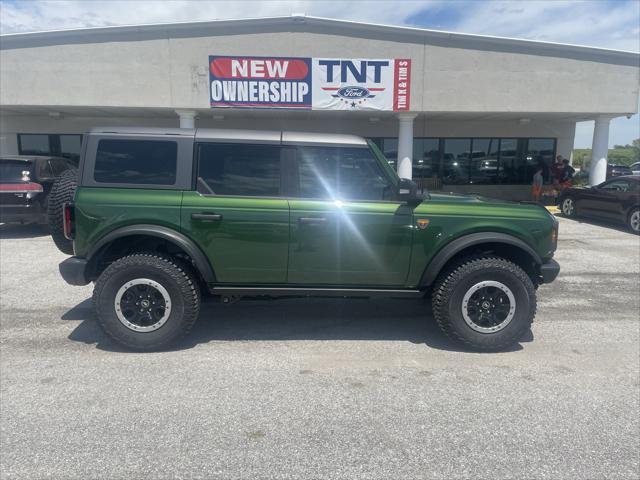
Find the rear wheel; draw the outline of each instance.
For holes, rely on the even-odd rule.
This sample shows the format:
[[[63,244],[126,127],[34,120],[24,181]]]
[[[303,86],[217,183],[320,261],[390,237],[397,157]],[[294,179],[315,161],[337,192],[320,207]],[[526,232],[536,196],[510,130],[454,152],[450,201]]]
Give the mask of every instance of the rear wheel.
[[[190,331],[198,316],[200,301],[200,292],[195,275],[190,267],[172,258],[150,253],[139,253],[122,258],[111,264],[99,277],[95,286],[93,300],[99,324],[108,335],[119,344],[129,349],[143,351],[166,348]]]
[[[47,203],[47,214],[50,233],[54,242],[59,250],[64,253],[69,255],[73,255],[73,242],[67,239],[64,235],[63,215],[62,210],[64,203],[72,202],[74,197],[77,184],[77,170],[73,169],[69,169],[56,179],[48,196]]]
[[[517,342],[530,327],[535,315],[536,305],[535,288],[529,276],[518,266],[503,258],[491,256],[466,258],[449,268],[437,280],[432,299],[434,317],[445,334],[454,340],[472,349],[480,351],[500,351]]]
[[[628,219],[628,225],[631,231],[637,234],[640,234],[640,208],[634,208],[630,213]]]

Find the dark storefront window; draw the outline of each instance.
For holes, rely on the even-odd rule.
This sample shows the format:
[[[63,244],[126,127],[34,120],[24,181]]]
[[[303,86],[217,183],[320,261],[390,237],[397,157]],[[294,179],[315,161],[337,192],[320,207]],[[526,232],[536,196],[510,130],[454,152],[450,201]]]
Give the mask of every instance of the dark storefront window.
[[[538,163],[543,164],[545,181],[549,181],[549,168],[555,155],[556,147],[556,139],[552,138],[415,138],[413,156],[413,178],[418,184],[437,189],[444,185],[491,184],[530,184]],[[391,165],[396,168],[397,138],[375,138],[375,142],[386,155]]]
[[[418,139],[414,140],[413,175],[414,178],[423,181],[439,177],[440,175],[439,169],[440,149],[439,145],[440,141],[436,138],[427,138],[425,139]]]
[[[519,141],[516,139],[501,139],[500,142],[499,159],[500,173],[498,183],[507,184],[519,184],[523,183],[524,176],[519,145]]]
[[[549,181],[550,169],[553,161],[555,150],[555,143],[554,139],[546,139],[530,138],[528,140],[526,158],[526,168],[527,178],[532,178],[536,170],[536,168],[540,163],[543,167],[543,175],[546,181]]]
[[[442,159],[442,183],[445,185],[461,185],[469,183],[469,169],[471,150],[471,138],[464,139],[445,139],[444,143]]]
[[[496,138],[488,138],[478,139],[473,139],[471,160],[470,165],[470,183],[475,184],[494,184],[499,183],[499,148],[500,140]]]
[[[18,134],[18,138],[19,154],[24,155],[57,156],[67,158],[77,165],[78,164],[81,150],[82,135],[76,134]]]

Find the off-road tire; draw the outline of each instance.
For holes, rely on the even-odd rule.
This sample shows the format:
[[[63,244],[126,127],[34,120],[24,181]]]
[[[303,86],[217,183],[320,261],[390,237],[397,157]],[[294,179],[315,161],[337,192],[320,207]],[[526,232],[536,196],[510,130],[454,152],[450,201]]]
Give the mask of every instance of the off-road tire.
[[[55,244],[60,251],[69,255],[73,255],[73,242],[69,240],[64,236],[64,232],[62,208],[64,204],[73,200],[77,185],[77,169],[69,169],[56,179],[49,193],[48,198],[47,214],[50,233]]]
[[[577,211],[576,206],[575,199],[570,196],[566,196],[561,199],[559,207],[561,212],[565,217],[570,218],[575,218],[577,215]]]
[[[472,350],[488,352],[501,351],[518,342],[530,328],[536,313],[536,295],[534,285],[530,277],[522,268],[503,258],[495,256],[475,256],[462,259],[451,266],[439,275],[432,293],[432,305],[434,318],[444,333],[454,341]],[[463,316],[463,297],[475,285],[484,281],[495,281],[500,282],[510,289],[515,298],[515,312],[510,322],[501,330],[491,333],[482,333],[470,328]]]
[[[174,258],[153,253],[135,253],[119,259],[107,267],[96,281],[93,296],[93,302],[98,322],[107,335],[120,345],[130,350],[143,351],[151,351],[165,349],[189,332],[198,318],[200,303],[200,290],[195,274],[190,266]],[[167,291],[171,301],[171,311],[165,323],[155,331],[143,332],[134,331],[121,322],[116,312],[115,301],[118,290],[132,280],[141,278],[149,279],[161,285]]]

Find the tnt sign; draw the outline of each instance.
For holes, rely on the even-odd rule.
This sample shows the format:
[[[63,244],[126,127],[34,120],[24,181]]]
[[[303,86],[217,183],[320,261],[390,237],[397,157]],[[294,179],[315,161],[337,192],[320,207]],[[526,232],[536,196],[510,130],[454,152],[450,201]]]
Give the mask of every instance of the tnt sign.
[[[403,81],[396,80],[399,60],[381,59],[313,59],[313,80],[312,84],[313,98],[313,109],[350,110],[409,110],[409,98],[406,93],[409,87],[410,73],[403,64]],[[411,60],[401,60],[409,65]],[[400,89],[404,92],[401,98]],[[401,82],[404,86],[400,87]]]
[[[346,59],[322,58],[209,56],[210,89],[210,103],[212,107],[281,108],[295,108],[321,110],[410,110],[410,77],[411,59]]]

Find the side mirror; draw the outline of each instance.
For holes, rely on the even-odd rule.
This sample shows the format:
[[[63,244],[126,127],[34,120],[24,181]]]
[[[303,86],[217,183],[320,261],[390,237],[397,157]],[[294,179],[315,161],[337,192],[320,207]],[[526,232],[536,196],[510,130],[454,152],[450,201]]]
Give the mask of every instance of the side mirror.
[[[418,192],[418,188],[416,183],[409,179],[401,178],[399,181],[397,191],[397,196],[398,200],[403,202],[410,203],[419,203],[423,199],[422,195]]]

